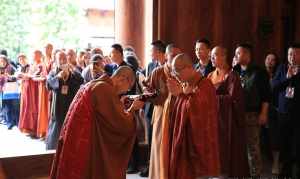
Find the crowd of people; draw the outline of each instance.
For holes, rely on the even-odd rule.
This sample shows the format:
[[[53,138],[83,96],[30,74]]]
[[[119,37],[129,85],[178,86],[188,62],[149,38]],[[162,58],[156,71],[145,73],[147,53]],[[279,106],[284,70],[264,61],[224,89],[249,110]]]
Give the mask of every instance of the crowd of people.
[[[32,64],[24,53],[19,55],[17,64],[11,64],[5,53],[0,56],[0,91],[7,81],[16,81],[20,82],[20,104],[6,100],[2,105],[3,120],[10,130],[15,124],[24,133],[32,137],[45,139],[47,149],[57,149],[51,172],[51,179],[73,178],[125,178],[126,173],[136,173],[152,179],[184,179],[213,176],[220,177],[259,177],[263,175],[265,156],[269,156],[272,162],[271,169],[273,175],[300,178],[300,128],[298,104],[300,104],[300,44],[289,45],[287,61],[280,61],[274,52],[267,53],[264,67],[255,64],[253,57],[253,48],[250,44],[242,43],[236,46],[234,58],[230,57],[226,48],[220,45],[213,47],[206,38],[195,41],[195,60],[185,53],[175,44],[166,44],[162,41],[158,40],[151,43],[151,62],[143,69],[133,47],[129,46],[124,48],[119,44],[112,44],[110,54],[104,54],[100,47],[77,52],[73,49],[53,49],[53,44],[47,44],[44,51],[34,50]],[[148,143],[149,154],[142,170],[139,166],[139,155],[138,148],[140,143]]]

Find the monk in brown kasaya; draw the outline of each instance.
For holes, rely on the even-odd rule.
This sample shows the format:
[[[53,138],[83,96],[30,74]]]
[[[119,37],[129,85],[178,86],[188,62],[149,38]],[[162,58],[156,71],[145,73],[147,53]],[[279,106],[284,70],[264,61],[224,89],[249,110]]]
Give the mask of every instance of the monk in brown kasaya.
[[[132,86],[135,82],[135,75],[130,67],[122,66],[117,69],[111,77],[104,75],[96,80],[94,80],[84,86],[79,90],[70,107],[59,139],[57,152],[53,164],[51,174],[51,179],[122,179],[126,179],[126,171],[136,134],[136,123],[133,119],[133,112],[138,109],[142,108],[143,102],[135,100],[127,111],[120,99],[120,94],[126,93]]]
[[[172,72],[181,84],[184,91],[180,94],[173,94],[177,96],[173,105],[170,111],[170,121],[168,134],[169,142],[163,144],[168,145],[169,153],[168,162],[169,164],[167,178],[170,179],[192,179],[211,176],[220,176],[219,140],[218,133],[217,108],[217,101],[214,87],[210,81],[202,76],[193,67],[193,61],[187,54],[179,54],[174,59],[172,63]],[[169,91],[173,93],[173,89]]]

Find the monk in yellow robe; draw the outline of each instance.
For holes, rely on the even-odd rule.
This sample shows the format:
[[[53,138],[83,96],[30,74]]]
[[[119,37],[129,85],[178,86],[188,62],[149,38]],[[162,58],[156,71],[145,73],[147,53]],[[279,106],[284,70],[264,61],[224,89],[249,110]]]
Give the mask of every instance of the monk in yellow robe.
[[[152,117],[152,121],[153,129],[152,136],[151,153],[150,158],[149,179],[155,179],[160,178],[161,172],[160,160],[161,146],[162,126],[163,110],[165,101],[168,96],[167,79],[171,76],[170,72],[172,60],[174,56],[178,54],[180,50],[173,44],[167,45],[165,56],[168,62],[161,66],[156,68],[151,74],[149,78],[149,82],[147,87],[150,91],[153,90],[157,92],[158,94],[156,98],[149,100],[154,104],[154,108]]]
[[[88,83],[79,90],[72,103],[67,114],[58,144],[57,152],[53,164],[51,174],[51,179],[126,179],[126,171],[136,134],[136,123],[133,119],[133,112],[143,107],[143,102],[136,100],[126,111],[120,99],[120,95],[128,91],[133,85],[135,81],[135,76],[133,72],[129,67],[124,66],[118,68],[111,77],[105,75]]]

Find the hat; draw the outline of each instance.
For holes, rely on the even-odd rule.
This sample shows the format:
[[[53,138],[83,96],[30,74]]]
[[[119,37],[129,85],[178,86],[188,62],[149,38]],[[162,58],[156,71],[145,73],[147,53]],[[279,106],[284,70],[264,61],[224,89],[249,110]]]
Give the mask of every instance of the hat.
[[[100,62],[98,61],[103,60],[104,57],[100,54],[96,54],[92,56],[91,61],[93,63]]]
[[[3,49],[1,49],[0,52],[0,54],[6,56],[7,58],[8,53],[7,55],[7,50]]]

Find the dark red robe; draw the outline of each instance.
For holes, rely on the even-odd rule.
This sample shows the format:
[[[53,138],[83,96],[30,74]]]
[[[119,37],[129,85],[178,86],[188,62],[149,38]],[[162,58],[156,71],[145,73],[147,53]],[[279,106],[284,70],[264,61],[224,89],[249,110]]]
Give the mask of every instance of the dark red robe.
[[[55,158],[52,168],[51,175],[51,179],[126,179],[126,171],[136,134],[135,123],[132,115],[125,114],[123,105],[122,105],[109,77],[104,76],[99,79],[88,84],[79,90],[72,103],[67,114],[58,144],[57,152]]]
[[[198,87],[193,93],[187,95],[181,94],[176,100],[171,112],[170,130],[169,151],[170,149],[169,179],[194,179],[198,177],[211,176],[220,176],[220,170],[219,147],[218,133],[217,112],[216,95],[214,87],[210,81],[206,79],[200,79],[200,76],[195,79],[194,85]]]
[[[215,84],[217,96],[219,129],[220,149],[221,162],[222,174],[231,177],[249,177],[249,168],[248,164],[246,144],[244,114],[244,98],[242,89],[239,77],[235,72],[231,71],[228,76],[223,82]]]

